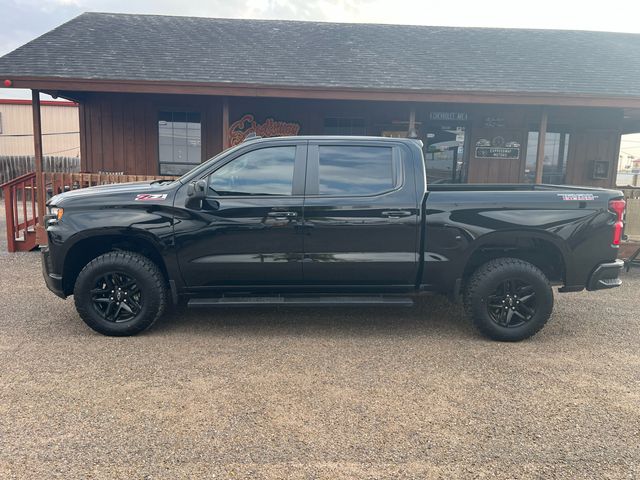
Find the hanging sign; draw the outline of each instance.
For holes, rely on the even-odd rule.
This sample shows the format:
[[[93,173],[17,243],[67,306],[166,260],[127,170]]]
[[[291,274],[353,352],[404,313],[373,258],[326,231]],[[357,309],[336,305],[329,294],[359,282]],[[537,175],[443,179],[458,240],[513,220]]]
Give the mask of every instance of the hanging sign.
[[[497,136],[490,140],[482,138],[478,140],[475,145],[475,158],[492,159],[510,159],[514,160],[520,158],[520,150],[521,146],[519,142],[513,141],[506,142],[502,136]]]
[[[253,114],[247,114],[230,125],[228,137],[230,147],[240,144],[249,134],[254,133],[259,137],[292,136],[297,135],[300,130],[300,125],[296,123],[292,123],[281,121],[277,121],[272,118],[267,118],[264,123],[260,124],[256,122]]]

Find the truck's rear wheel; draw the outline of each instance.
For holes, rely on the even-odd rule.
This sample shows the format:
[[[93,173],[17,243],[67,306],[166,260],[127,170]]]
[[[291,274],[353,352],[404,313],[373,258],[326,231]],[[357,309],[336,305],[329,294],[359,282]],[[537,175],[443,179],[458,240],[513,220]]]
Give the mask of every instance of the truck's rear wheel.
[[[550,317],[553,307],[553,294],[550,283],[542,271],[528,262],[514,258],[500,258],[489,261],[477,269],[468,281],[464,297],[465,309],[478,330],[491,339],[503,341],[519,341],[535,335],[546,323]]]
[[[163,276],[159,269],[151,260],[138,253],[123,251],[105,253],[96,258],[84,267],[78,276],[74,289],[74,298],[77,311],[86,324],[94,330],[105,335],[114,336],[127,336],[136,334],[148,328],[161,316],[166,304],[166,289]]]

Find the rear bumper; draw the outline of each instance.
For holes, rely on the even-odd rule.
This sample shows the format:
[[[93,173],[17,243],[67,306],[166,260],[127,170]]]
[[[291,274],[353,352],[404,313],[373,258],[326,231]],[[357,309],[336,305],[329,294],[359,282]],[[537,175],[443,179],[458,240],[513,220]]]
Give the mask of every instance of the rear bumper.
[[[42,264],[43,274],[47,288],[60,298],[67,298],[64,293],[62,275],[51,272],[50,252],[48,247],[41,247]]]
[[[587,284],[587,290],[594,290],[614,288],[619,286],[623,283],[618,277],[624,266],[624,262],[618,259],[613,262],[600,264],[592,273]]]

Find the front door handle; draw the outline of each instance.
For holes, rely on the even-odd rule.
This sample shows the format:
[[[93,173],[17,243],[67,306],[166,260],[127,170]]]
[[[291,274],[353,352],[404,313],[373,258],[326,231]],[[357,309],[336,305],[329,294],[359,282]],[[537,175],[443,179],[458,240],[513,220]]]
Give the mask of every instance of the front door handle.
[[[297,212],[293,211],[272,211],[267,214],[270,217],[274,217],[278,219],[282,219],[293,218],[297,217]]]
[[[390,218],[397,218],[410,216],[413,214],[409,211],[405,210],[391,210],[387,211],[383,211],[381,214],[385,217]]]

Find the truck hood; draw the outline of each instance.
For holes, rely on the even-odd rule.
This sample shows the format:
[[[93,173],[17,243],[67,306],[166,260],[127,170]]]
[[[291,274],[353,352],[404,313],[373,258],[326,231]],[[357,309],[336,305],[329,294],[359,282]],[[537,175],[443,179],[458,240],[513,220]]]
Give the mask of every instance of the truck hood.
[[[168,192],[167,186],[171,183],[155,183],[147,181],[134,182],[115,184],[102,185],[81,189],[73,190],[53,196],[46,204],[60,206],[66,202],[98,197],[107,197],[131,194],[131,200],[135,199],[137,194],[162,194]]]

